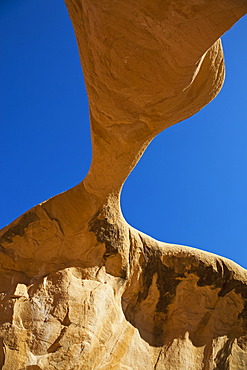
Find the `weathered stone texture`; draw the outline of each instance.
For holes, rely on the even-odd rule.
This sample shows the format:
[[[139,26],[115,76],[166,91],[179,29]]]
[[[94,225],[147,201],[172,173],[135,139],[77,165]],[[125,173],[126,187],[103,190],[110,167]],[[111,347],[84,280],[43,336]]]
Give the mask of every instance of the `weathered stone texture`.
[[[121,187],[148,144],[160,131],[194,114],[213,99],[220,90],[224,79],[223,54],[219,37],[247,12],[247,0],[200,0],[129,0],[65,0],[75,29],[89,98],[93,149],[93,161],[88,175],[78,186],[35,207],[2,230],[0,238],[0,365],[4,370],[21,369],[138,369],[193,370],[230,369],[243,370],[247,368],[247,271],[228,260],[193,248],[158,242],[130,227],[123,218],[119,203]]]

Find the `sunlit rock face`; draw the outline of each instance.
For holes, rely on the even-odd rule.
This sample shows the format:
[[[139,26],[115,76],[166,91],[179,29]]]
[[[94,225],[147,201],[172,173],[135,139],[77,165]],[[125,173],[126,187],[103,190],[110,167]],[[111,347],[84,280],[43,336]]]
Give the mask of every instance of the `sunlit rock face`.
[[[0,243],[0,367],[4,369],[179,369],[183,370],[247,369],[247,272],[229,260],[192,248],[158,242],[130,227],[123,218],[119,204],[121,187],[148,144],[160,131],[194,114],[215,97],[221,88],[224,78],[224,61],[219,37],[247,12],[247,2],[239,0],[206,1],[202,0],[117,0],[65,0],[74,26],[89,99],[93,150],[93,161],[87,177],[78,186],[35,207],[2,230]]]

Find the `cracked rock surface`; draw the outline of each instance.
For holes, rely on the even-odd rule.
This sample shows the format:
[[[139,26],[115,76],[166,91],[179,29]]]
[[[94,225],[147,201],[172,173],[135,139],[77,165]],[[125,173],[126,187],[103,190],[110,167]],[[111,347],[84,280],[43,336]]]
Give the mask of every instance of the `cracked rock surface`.
[[[163,0],[65,0],[75,31],[89,99],[93,152],[92,164],[88,175],[79,185],[34,207],[1,231],[0,238],[0,367],[6,370],[13,369],[138,369],[193,370],[230,369],[243,370],[247,368],[247,271],[229,260],[194,248],[159,242],[130,227],[123,218],[120,207],[120,194],[123,183],[152,139],[162,130],[194,114],[213,99],[220,90],[224,79],[224,67],[223,54],[219,37],[247,12],[247,0]]]

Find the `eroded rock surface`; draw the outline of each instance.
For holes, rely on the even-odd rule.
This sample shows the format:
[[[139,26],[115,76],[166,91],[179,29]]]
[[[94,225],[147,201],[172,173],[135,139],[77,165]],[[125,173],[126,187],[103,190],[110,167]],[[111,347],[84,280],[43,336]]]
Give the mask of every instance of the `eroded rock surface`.
[[[192,248],[158,242],[130,227],[123,218],[119,204],[120,192],[124,181],[153,137],[166,128],[192,115],[213,99],[221,88],[224,78],[224,61],[219,37],[247,12],[247,3],[243,0],[202,1],[192,0],[141,1],[79,0],[66,0],[77,38],[89,98],[93,147],[93,161],[88,175],[80,185],[35,207],[1,231],[0,246],[0,366],[4,369],[191,369],[247,369],[247,272],[229,260]]]

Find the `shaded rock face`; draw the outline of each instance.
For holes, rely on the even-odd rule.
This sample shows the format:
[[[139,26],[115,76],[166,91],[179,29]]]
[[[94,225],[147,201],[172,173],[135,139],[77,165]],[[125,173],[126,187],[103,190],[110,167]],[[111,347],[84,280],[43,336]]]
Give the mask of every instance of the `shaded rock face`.
[[[0,366],[4,369],[189,369],[247,369],[247,271],[228,260],[193,248],[158,242],[130,227],[123,218],[119,203],[121,187],[148,144],[160,131],[194,114],[214,98],[221,88],[224,78],[223,55],[219,37],[247,12],[247,1],[224,0],[220,2],[188,0],[145,1],[66,0],[77,38],[90,104],[93,157],[92,165],[86,178],[77,186],[33,208],[1,231],[0,244]]]

